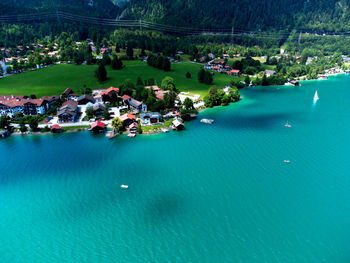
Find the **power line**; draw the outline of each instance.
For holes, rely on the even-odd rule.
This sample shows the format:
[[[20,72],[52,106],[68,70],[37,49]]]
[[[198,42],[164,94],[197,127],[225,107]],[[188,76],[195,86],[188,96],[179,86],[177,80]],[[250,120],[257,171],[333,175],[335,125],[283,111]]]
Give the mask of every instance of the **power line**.
[[[62,20],[71,21],[99,26],[119,27],[138,28],[141,32],[144,28],[146,29],[159,31],[163,32],[174,33],[189,35],[230,35],[232,44],[235,36],[239,36],[255,38],[270,39],[274,39],[278,40],[289,37],[293,34],[293,31],[263,32],[259,30],[250,30],[233,27],[229,28],[216,28],[204,29],[189,27],[182,27],[151,22],[141,20],[122,20],[103,18],[74,14],[55,10],[55,12],[48,12],[24,14],[0,16],[0,23],[10,23],[34,21],[40,21],[53,19],[58,22],[62,22]],[[334,36],[346,36],[350,35],[349,31],[340,33],[332,32]],[[300,44],[302,33],[315,35],[315,33],[307,33],[307,30],[300,30],[298,42]],[[321,36],[330,36],[328,31],[328,34]]]

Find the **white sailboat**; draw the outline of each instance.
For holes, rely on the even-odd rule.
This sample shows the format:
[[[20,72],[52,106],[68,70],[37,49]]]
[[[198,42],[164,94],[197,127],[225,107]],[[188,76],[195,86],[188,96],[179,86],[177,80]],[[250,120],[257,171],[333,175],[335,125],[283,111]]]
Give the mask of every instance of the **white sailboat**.
[[[318,92],[316,90],[314,97],[314,101],[315,103],[318,99],[319,100]]]

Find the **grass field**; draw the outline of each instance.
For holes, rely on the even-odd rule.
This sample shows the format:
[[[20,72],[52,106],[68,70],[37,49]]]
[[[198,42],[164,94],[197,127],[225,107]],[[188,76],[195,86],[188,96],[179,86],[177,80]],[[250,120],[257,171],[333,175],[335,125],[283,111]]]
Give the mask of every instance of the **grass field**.
[[[94,73],[97,67],[96,65],[89,66],[83,65],[77,65],[65,64],[57,65],[35,71],[23,73],[0,79],[0,95],[29,95],[34,94],[40,96],[61,94],[65,89],[69,87],[73,89],[74,93],[79,94],[81,89],[84,85],[92,89],[105,88],[112,86],[118,87],[125,79],[131,79],[135,84],[138,76],[145,80],[153,77],[159,85],[165,76],[173,77],[177,88],[181,91],[189,92],[193,94],[200,94],[202,97],[206,95],[210,86],[198,82],[197,75],[201,65],[193,63],[187,62],[176,63],[172,64],[172,72],[166,72],[147,66],[146,62],[138,61],[125,61],[126,68],[118,71],[111,70],[110,67],[107,67],[108,75],[108,80],[100,84],[95,77]],[[219,87],[223,87],[236,77],[215,73],[213,85]],[[190,72],[192,76],[191,80],[185,77],[186,72]]]

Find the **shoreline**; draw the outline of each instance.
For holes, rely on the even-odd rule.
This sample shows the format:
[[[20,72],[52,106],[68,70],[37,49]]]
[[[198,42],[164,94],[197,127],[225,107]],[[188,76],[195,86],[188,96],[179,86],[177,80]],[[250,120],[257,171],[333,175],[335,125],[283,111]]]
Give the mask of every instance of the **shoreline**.
[[[82,128],[68,129],[60,133],[44,132],[43,133],[39,132],[34,132],[24,133],[16,132],[12,133],[7,137],[16,136],[28,136],[32,135],[36,136],[45,135],[56,134],[75,133],[80,132],[84,132],[89,130],[89,128],[83,127]],[[336,73],[328,73],[323,75],[328,77],[325,79],[300,79],[307,76],[298,77],[296,80],[304,82],[305,81],[311,81],[326,80],[331,76],[335,76],[348,74],[350,73],[344,72],[340,72]],[[168,132],[165,132],[160,129],[154,130],[140,134],[137,134],[137,136],[141,135],[147,136],[158,135],[162,133],[167,133],[171,131],[172,130],[169,125],[169,127],[165,128],[168,129]],[[236,102],[232,102],[228,105],[224,106],[215,106],[211,108],[206,108],[206,107],[198,109],[198,114],[199,114],[207,110],[212,109],[222,108],[242,101],[245,97],[241,96],[240,100]],[[279,86],[289,86],[293,87],[294,86],[287,83]],[[258,88],[263,86],[255,86],[255,88],[258,87]],[[127,134],[119,134],[122,135],[127,136]]]

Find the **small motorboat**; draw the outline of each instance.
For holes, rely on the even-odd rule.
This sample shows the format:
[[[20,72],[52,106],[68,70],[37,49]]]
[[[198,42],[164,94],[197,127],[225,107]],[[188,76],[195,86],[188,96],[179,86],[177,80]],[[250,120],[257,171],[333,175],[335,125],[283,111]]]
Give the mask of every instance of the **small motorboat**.
[[[287,122],[284,126],[289,128],[292,127],[289,123],[288,120]]]
[[[284,163],[290,163],[290,160],[284,160]]]
[[[201,121],[201,123],[212,124],[214,123],[214,120],[212,119],[201,119],[200,123]]]
[[[121,188],[126,189],[130,188],[129,187],[128,185],[121,185]]]
[[[314,102],[317,102],[319,99],[318,93],[316,89],[316,91],[314,97]]]

